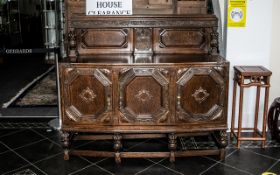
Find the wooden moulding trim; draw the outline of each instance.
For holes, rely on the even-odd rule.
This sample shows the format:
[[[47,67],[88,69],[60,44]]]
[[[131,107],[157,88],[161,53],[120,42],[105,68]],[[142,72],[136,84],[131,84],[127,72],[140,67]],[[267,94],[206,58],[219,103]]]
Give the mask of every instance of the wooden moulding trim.
[[[103,151],[99,151],[83,150],[71,150],[69,153],[70,155],[83,156],[99,157],[114,157],[115,155],[115,153],[113,152]]]
[[[198,128],[200,127],[194,128],[180,128],[180,126],[175,127],[177,126],[172,127],[168,126],[157,127],[155,126],[151,126],[147,129],[144,125],[140,130],[140,128],[136,128],[136,126],[129,126],[125,128],[123,127],[125,126],[118,127],[117,125],[116,127],[112,126],[110,129],[106,126],[102,127],[94,125],[95,126],[89,126],[87,125],[74,128],[73,126],[66,127],[65,124],[62,129],[63,131],[74,132],[81,132],[100,133],[106,133],[110,134],[114,133],[135,134],[142,134],[155,133],[155,130],[157,134],[170,133],[188,133],[205,132],[209,132],[219,130],[228,130],[227,126],[221,126],[205,128]]]
[[[161,158],[170,157],[170,152],[120,152],[120,157],[123,158]],[[221,151],[222,150],[216,149],[214,150],[197,150],[179,151],[175,152],[175,156],[177,157],[196,156],[215,155],[219,155]],[[115,157],[115,152],[101,151],[81,150],[73,150],[68,153],[71,155],[83,156],[100,157]]]
[[[181,151],[175,152],[175,156],[178,157],[193,156],[198,156],[213,155],[219,155],[221,150],[215,149],[216,150],[212,149],[214,150],[195,150]]]
[[[265,141],[266,139],[267,138],[259,137],[239,137],[238,140],[241,141]]]
[[[170,156],[170,152],[121,152],[120,154],[122,158],[161,158],[168,157]]]
[[[123,134],[122,137],[124,139],[140,139],[157,138],[165,138],[166,136],[166,134]],[[113,139],[113,135],[112,134],[110,135],[92,135],[88,134],[90,135],[79,135],[74,138],[74,140],[111,140]]]

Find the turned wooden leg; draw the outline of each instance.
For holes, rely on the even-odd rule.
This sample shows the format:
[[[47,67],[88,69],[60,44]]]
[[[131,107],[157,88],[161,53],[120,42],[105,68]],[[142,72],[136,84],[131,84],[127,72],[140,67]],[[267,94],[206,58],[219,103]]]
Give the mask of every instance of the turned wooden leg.
[[[225,160],[225,149],[228,144],[227,134],[226,130],[223,130],[219,132],[219,136],[220,148],[220,158],[221,160]]]
[[[113,137],[114,143],[115,157],[115,161],[118,165],[119,164],[121,163],[121,159],[120,150],[122,148],[122,144],[121,142],[122,136],[119,134],[115,134]]]
[[[67,132],[62,131],[60,132],[62,145],[64,149],[64,160],[69,160],[69,154],[70,138],[70,134]]]
[[[223,130],[219,131],[215,131],[212,135],[214,140],[218,146],[220,151],[220,160],[225,160],[225,149],[228,144],[227,134],[226,130]]]
[[[177,136],[173,133],[172,133],[168,135],[169,141],[168,148],[169,146],[170,154],[170,162],[173,162],[171,163],[175,162],[175,153],[177,146]]]

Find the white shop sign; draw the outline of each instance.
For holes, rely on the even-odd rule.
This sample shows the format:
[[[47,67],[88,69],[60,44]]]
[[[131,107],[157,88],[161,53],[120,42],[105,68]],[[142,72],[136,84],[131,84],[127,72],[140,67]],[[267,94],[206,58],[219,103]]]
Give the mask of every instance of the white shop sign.
[[[101,15],[132,15],[132,0],[86,0],[86,15],[92,15],[96,16]]]

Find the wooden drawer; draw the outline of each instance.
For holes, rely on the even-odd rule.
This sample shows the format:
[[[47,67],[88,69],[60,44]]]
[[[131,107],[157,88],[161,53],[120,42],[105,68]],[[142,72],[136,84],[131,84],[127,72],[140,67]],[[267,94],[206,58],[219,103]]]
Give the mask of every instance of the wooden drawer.
[[[153,45],[154,51],[155,53],[174,54],[206,54],[207,52],[207,47],[209,47],[208,43],[209,43],[208,39],[202,31],[201,29],[179,29],[181,28],[175,29],[167,29],[155,28],[154,31],[154,38]]]
[[[134,29],[128,28],[119,28],[107,29],[103,28],[101,29],[77,29],[77,35],[78,37],[77,42],[77,46],[78,54],[82,56],[83,55],[88,55],[105,54],[112,53],[110,54],[119,53],[132,53],[133,30]]]

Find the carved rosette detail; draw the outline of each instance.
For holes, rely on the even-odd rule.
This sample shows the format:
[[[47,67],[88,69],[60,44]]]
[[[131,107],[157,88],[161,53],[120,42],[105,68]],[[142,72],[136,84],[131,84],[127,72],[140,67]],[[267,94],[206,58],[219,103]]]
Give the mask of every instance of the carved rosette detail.
[[[192,95],[194,97],[195,101],[199,103],[200,104],[206,100],[209,96],[211,94],[207,93],[207,90],[206,90],[201,87],[199,89],[195,91]]]
[[[153,97],[148,90],[143,89],[139,91],[138,92],[135,96],[138,100],[139,101],[143,103],[144,103],[152,99]]]
[[[88,87],[82,91],[79,96],[84,102],[89,103],[94,101],[94,100],[97,96],[93,91],[93,90]]]

